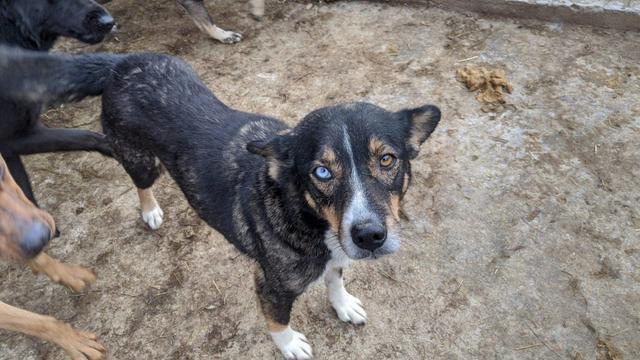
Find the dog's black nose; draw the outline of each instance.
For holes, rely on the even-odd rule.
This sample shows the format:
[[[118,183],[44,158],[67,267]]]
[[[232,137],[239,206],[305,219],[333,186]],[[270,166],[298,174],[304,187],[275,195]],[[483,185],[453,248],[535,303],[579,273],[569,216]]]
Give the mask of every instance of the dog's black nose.
[[[386,240],[387,232],[386,228],[382,224],[367,222],[369,223],[357,224],[352,226],[351,231],[353,242],[360,248],[372,251],[382,246]]]
[[[86,21],[87,28],[91,31],[95,31],[101,33],[108,33],[114,26],[115,22],[113,17],[107,13],[95,11],[91,13],[87,16]]]
[[[39,221],[35,221],[27,228],[25,232],[23,237],[20,242],[20,245],[23,251],[29,256],[33,257],[40,253],[44,247],[49,241],[51,237],[51,233],[49,227]]]

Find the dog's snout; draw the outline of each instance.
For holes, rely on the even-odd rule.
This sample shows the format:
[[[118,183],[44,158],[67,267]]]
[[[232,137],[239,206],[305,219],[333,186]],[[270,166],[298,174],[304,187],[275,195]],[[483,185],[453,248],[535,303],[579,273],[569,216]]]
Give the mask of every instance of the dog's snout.
[[[357,224],[352,226],[351,231],[353,242],[360,248],[372,251],[377,249],[383,245],[386,239],[387,235],[386,227],[381,224],[368,222],[368,223]]]
[[[107,13],[101,12],[96,11],[89,14],[86,19],[86,24],[88,28],[92,31],[96,31],[102,33],[108,33],[112,29],[115,24],[114,18]]]
[[[44,247],[49,241],[51,237],[51,232],[48,226],[43,223],[39,221],[34,221],[25,231],[23,237],[20,242],[20,245],[23,251],[30,256],[33,257],[41,252]]]

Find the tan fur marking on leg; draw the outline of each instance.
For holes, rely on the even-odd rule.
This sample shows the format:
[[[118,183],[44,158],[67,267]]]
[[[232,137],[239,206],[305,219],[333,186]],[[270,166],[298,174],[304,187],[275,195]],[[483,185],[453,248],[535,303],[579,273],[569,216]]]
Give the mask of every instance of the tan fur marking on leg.
[[[79,358],[79,355],[84,355],[84,358],[93,360],[104,359],[105,348],[98,341],[95,334],[77,331],[67,324],[52,317],[41,315],[17,308],[4,303],[0,301],[0,328],[12,331],[18,332],[52,342],[63,348],[68,355],[73,358]]]
[[[154,196],[151,188],[143,189],[138,188],[138,193],[141,209],[144,214],[159,206]]]
[[[92,271],[82,267],[64,264],[49,256],[43,252],[28,263],[28,265],[34,273],[42,273],[55,282],[63,285],[71,289],[76,292],[79,292],[83,290],[88,286],[94,283],[96,279],[95,275]]]
[[[265,316],[267,324],[268,330],[271,332],[281,332],[287,329],[288,325],[281,324],[271,319],[267,318]]]

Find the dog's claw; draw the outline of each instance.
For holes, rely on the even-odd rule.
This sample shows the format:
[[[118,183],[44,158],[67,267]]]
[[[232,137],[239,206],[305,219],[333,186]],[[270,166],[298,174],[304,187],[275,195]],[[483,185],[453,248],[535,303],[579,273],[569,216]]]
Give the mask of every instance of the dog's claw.
[[[340,319],[345,322],[350,322],[357,325],[364,324],[367,320],[367,316],[360,300],[345,291],[345,292],[335,298],[331,299],[332,305]]]
[[[157,206],[151,210],[147,212],[143,212],[142,215],[143,221],[153,230],[157,230],[162,225],[163,219],[164,214],[162,210],[159,206]]]
[[[283,355],[287,359],[297,359],[295,360],[311,359],[313,355],[312,349],[304,334],[293,330],[290,327],[280,333],[270,333],[275,343]]]
[[[225,34],[226,36],[220,41],[226,44],[233,44],[238,42],[242,40],[242,34],[235,32],[230,31],[226,31]]]
[[[72,360],[103,360],[106,350],[103,345],[98,342],[95,334],[87,332],[77,331],[67,324],[54,320],[55,322],[52,327],[52,341],[61,346]]]

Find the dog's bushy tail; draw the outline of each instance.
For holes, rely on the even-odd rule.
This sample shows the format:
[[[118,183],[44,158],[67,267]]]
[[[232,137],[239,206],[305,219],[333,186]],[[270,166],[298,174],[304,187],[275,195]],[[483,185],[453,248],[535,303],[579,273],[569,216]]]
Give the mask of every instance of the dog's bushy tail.
[[[69,55],[55,54],[31,51],[10,47],[0,47],[0,97],[17,101],[26,101],[46,104],[47,106],[76,101],[88,96],[97,96],[102,94],[105,83],[111,75],[116,64],[127,55],[101,54]]]

